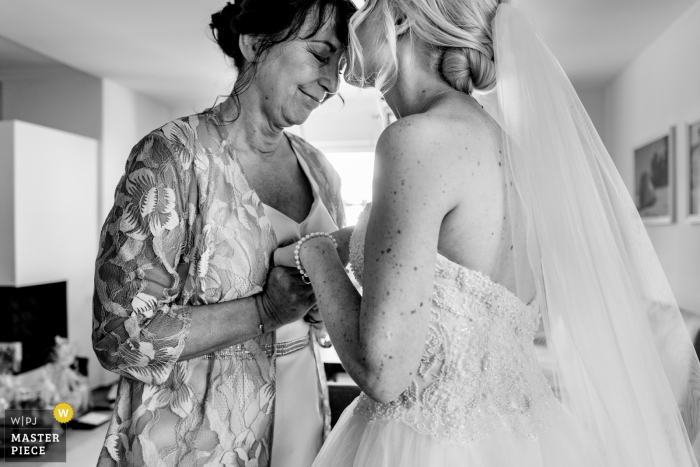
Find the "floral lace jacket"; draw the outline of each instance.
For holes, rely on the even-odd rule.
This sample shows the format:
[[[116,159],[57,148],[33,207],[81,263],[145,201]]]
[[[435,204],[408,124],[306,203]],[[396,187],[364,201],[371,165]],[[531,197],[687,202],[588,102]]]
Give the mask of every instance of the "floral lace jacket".
[[[257,194],[251,189],[228,141],[217,133],[215,124],[221,120],[216,108],[209,113],[178,119],[147,135],[133,148],[126,165],[126,171],[115,192],[115,203],[103,227],[96,265],[93,311],[93,347],[102,366],[121,375],[115,409],[98,464],[102,466],[269,466],[275,394],[274,332],[237,346],[234,358],[201,357],[177,363],[187,338],[191,314],[198,311],[186,305],[203,305],[247,297],[261,291],[267,275],[270,255],[278,243]],[[338,176],[320,152],[297,136],[289,135],[291,144],[308,165],[320,189],[322,201],[339,227],[345,225]],[[327,390],[316,343],[312,338],[319,370],[319,383],[326,402],[326,435],[329,429]]]

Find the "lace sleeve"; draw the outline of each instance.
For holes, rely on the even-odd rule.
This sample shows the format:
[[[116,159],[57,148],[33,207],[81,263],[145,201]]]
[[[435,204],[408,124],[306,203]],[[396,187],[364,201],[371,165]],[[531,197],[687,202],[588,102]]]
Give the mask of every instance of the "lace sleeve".
[[[175,152],[187,151],[185,146],[174,146],[173,134],[165,135],[159,130],[148,135],[134,147],[127,162],[126,171],[115,192],[115,203],[102,229],[95,273],[95,291],[93,301],[93,348],[102,366],[113,372],[151,384],[161,384],[166,381],[184,347],[190,320],[188,308],[173,304],[182,289],[181,283],[187,275],[188,263],[182,262],[188,235],[186,211],[188,191],[182,167]]]

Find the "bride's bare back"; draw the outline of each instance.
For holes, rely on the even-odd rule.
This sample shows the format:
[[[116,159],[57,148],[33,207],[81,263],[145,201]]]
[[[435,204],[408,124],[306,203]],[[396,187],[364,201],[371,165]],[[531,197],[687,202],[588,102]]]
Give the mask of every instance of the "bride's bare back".
[[[381,209],[386,209],[377,219],[402,217],[402,223],[424,226],[427,232],[437,230],[437,250],[449,259],[467,268],[479,271],[510,289],[513,282],[510,226],[506,214],[501,129],[476,100],[469,95],[453,92],[441,96],[425,112],[404,118],[390,126],[382,135],[378,146],[374,185],[376,195],[392,198]],[[435,239],[427,236],[413,240],[435,243]],[[400,241],[398,233],[388,233]],[[386,186],[395,186],[397,190],[387,190]],[[418,202],[420,209],[413,209]]]
[[[445,186],[436,192],[438,196],[447,196],[456,205],[444,216],[440,229],[438,251],[451,260],[465,267],[481,272],[510,289],[513,282],[510,226],[506,214],[504,163],[502,155],[502,140],[500,127],[472,97],[453,93],[446,96],[426,113],[413,117],[424,119],[431,127],[432,140],[440,142],[441,151],[426,155],[435,163],[439,178],[445,178]]]
[[[348,369],[364,390],[378,401],[392,400],[406,388],[420,360],[423,348],[419,343],[425,342],[430,316],[436,257],[439,252],[455,263],[477,270],[508,287],[511,280],[509,230],[504,207],[504,172],[500,152],[501,135],[497,125],[473,98],[465,94],[450,92],[433,101],[424,113],[417,113],[399,120],[384,131],[378,142],[375,162],[372,212],[367,227],[364,251],[364,287],[355,345],[358,356],[363,355],[357,369]],[[327,278],[328,292],[335,291],[326,303],[323,288],[314,284],[321,309],[344,306],[338,298],[338,287],[329,287],[333,279]],[[349,307],[356,299],[349,297]]]

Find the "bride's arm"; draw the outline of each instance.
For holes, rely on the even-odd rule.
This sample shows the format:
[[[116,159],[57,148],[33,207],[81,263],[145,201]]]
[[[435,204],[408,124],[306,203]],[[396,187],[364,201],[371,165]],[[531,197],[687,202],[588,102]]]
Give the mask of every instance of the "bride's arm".
[[[445,163],[431,159],[445,149],[435,137],[438,130],[428,116],[415,116],[400,120],[385,131],[378,142],[373,189],[373,205],[367,232],[365,247],[363,298],[358,294],[344,270],[331,242],[320,237],[303,242],[299,258],[312,283],[325,324],[342,362],[349,374],[370,397],[381,402],[393,401],[408,385],[419,364],[428,328],[437,244],[442,219],[455,205],[455,197],[448,187],[454,183],[445,174]]]

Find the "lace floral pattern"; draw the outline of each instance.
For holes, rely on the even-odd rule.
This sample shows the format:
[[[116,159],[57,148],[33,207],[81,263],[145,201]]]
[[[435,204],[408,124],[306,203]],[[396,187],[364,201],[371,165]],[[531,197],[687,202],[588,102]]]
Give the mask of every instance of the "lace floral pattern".
[[[265,466],[269,464],[275,395],[275,357],[265,350],[275,341],[272,333],[242,344],[246,358],[196,358],[182,362],[177,361],[185,345],[192,313],[198,312],[194,306],[244,298],[261,291],[268,271],[269,258],[277,243],[259,198],[249,185],[226,138],[216,138],[217,108],[208,113],[176,120],[144,137],[134,148],[126,164],[126,172],[116,189],[115,204],[103,227],[95,275],[93,347],[102,366],[121,375],[114,412],[98,465],[103,466]],[[323,155],[301,139],[290,135],[290,143],[308,165],[319,187],[321,198],[338,226],[344,225],[339,178]],[[328,395],[320,379],[321,394]]]
[[[464,444],[486,437],[500,430],[506,430],[534,438],[547,426],[548,420],[560,407],[538,365],[534,352],[533,338],[539,324],[540,314],[537,306],[526,306],[509,291],[480,273],[460,266],[439,255],[437,259],[429,330],[418,372],[411,385],[397,400],[387,404],[377,403],[363,393],[354,412],[370,422],[381,420],[398,420],[444,444]],[[362,276],[363,260],[362,244],[351,241],[353,267],[359,282]],[[354,232],[363,238],[369,210],[365,210]]]

